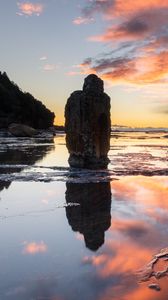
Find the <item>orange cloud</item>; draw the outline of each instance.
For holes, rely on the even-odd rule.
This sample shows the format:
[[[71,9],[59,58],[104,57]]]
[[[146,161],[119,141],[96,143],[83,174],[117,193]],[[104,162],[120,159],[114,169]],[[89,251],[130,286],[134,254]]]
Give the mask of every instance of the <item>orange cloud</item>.
[[[134,4],[132,0],[123,1],[125,0],[116,0],[114,10],[115,14],[121,15],[122,14],[133,14],[141,12],[139,11],[144,11],[152,9],[159,9],[164,8],[164,9],[168,8],[168,4],[167,0],[146,0],[137,0]],[[107,14],[111,14],[112,12],[112,10],[110,10],[110,12],[107,11]]]
[[[166,10],[166,14],[163,8],[161,12],[160,9],[156,10],[153,9],[153,10],[140,13],[140,11],[136,16],[136,14],[127,18],[123,18],[123,21],[118,24],[120,25],[113,25],[106,30],[105,33],[99,36],[91,38],[91,40],[95,40],[102,41],[114,41],[112,40],[121,41],[131,41],[136,39],[141,40],[145,38],[146,37],[150,42],[150,35],[154,34],[154,36],[157,35],[159,39],[158,31],[166,33],[166,31],[162,28],[166,25],[168,14]]]
[[[118,58],[120,59],[111,58],[99,59],[95,61],[93,59],[90,63],[86,64],[85,63],[81,64],[81,68],[82,72],[89,73],[93,72],[99,74],[103,79],[111,81],[113,83],[117,82],[122,83],[126,82],[138,84],[161,83],[167,82],[168,78],[168,51],[163,51],[158,54],[152,53],[145,53],[141,54],[141,56],[133,58]]]
[[[152,291],[152,290],[143,285],[138,285],[136,289],[126,294],[122,299],[123,300],[131,299],[132,300],[151,300],[156,299],[154,295],[155,295],[156,291]],[[158,296],[160,300],[163,300],[167,298],[167,284],[165,280],[162,284],[162,289]],[[103,300],[105,300],[104,298]]]
[[[38,16],[43,12],[44,8],[43,4],[37,3],[39,4],[34,4],[31,2],[26,2],[22,3],[18,2],[17,4],[20,11],[19,15],[25,15],[30,16],[34,15]]]
[[[142,232],[144,232],[150,229],[150,226],[142,221],[138,220],[123,220],[122,222],[119,220],[114,220],[112,224],[112,226],[111,230],[113,230],[122,231],[123,233],[127,231],[127,232],[131,232],[131,230],[133,230],[139,233]]]
[[[122,285],[124,284],[119,285],[119,283],[117,287],[109,287],[105,292],[103,296],[98,299],[101,300],[105,300],[114,299],[116,298],[111,298],[110,294],[111,295],[119,295],[116,299],[123,300],[129,300],[127,299],[134,300],[151,300],[156,299],[154,296],[155,291],[153,291],[144,285],[138,285],[134,286],[131,290],[130,283],[128,284],[126,281],[125,286]],[[159,294],[159,299],[162,300],[166,299],[166,293],[161,291]],[[125,288],[125,291],[123,291],[123,288]],[[126,286],[127,284],[127,288]]]
[[[124,231],[123,235],[116,240],[108,240],[102,253],[89,257],[84,257],[83,263],[92,265],[96,271],[97,276],[99,277],[102,282],[112,282],[112,284],[107,285],[107,288],[103,291],[102,296],[97,299],[101,300],[116,299],[124,300],[131,299],[146,300],[151,298],[146,298],[147,296],[152,295],[152,291],[147,288],[146,284],[138,285],[138,279],[136,275],[137,270],[141,268],[150,260],[152,256],[152,250],[145,245],[136,244],[136,240],[127,239],[128,237]],[[112,227],[110,231],[114,233],[116,229]],[[140,298],[143,294],[144,292],[144,297]],[[132,298],[127,296],[132,295]],[[133,222],[131,226],[134,226]]]
[[[167,200],[168,196],[168,183],[167,178],[166,176],[158,177],[150,177],[140,176],[134,177],[133,181],[131,176],[129,177],[129,176],[122,179],[124,180],[120,181],[114,181],[112,184],[112,189],[113,193],[119,197],[123,197],[129,201],[139,202],[144,205],[145,209],[147,205],[147,203],[150,208],[155,208],[159,207],[163,209],[164,210],[168,210],[168,204]]]
[[[152,282],[152,278],[146,283],[138,283],[138,279],[137,272],[149,263],[154,255],[159,251],[158,249],[166,246],[167,229],[168,219],[168,205],[167,201],[168,197],[168,183],[167,176],[151,177],[138,176],[136,177],[128,176],[112,182],[113,206],[112,224],[108,233],[105,244],[100,251],[93,255],[83,257],[83,264],[89,264],[93,267],[91,271],[96,273],[95,277],[102,283],[105,287],[101,294],[97,299],[102,300],[116,299],[123,300],[151,300],[155,298],[166,299],[168,290],[166,277],[158,281],[162,291],[158,292],[148,289],[148,285]]]
[[[135,275],[136,271],[146,264],[146,262],[150,261],[151,257],[151,250],[136,244],[130,242],[130,241],[122,243],[122,247],[121,248],[120,242],[113,242],[109,241],[107,245],[108,245],[108,250],[109,254],[106,254],[106,257],[101,255],[99,258],[99,256],[95,257],[92,258],[92,264],[96,266],[102,266],[99,270],[99,275],[104,278],[114,275],[119,274],[131,274],[131,273]],[[132,253],[136,253],[136,255],[132,257]]]
[[[24,254],[34,255],[39,253],[43,253],[47,252],[48,247],[47,246],[43,241],[42,241],[38,243],[34,242],[28,243],[29,242],[24,242],[24,246],[23,253]]]
[[[82,15],[86,17],[97,13],[101,13],[103,14],[105,18],[110,19],[116,16],[126,16],[140,12],[152,9],[159,9],[164,8],[164,9],[168,8],[168,4],[167,0],[138,0],[136,2],[132,0],[126,0],[128,1],[122,0],[92,0],[87,6],[82,9]]]
[[[102,14],[103,18],[108,20],[107,27],[103,33],[98,35],[89,37],[89,40],[106,43],[108,41],[111,45],[112,50],[103,54],[97,58],[91,58],[87,65],[85,62],[81,63],[81,73],[89,73],[93,72],[105,79],[115,83],[128,83],[144,85],[151,83],[157,83],[167,84],[168,78],[168,53],[167,48],[168,44],[167,33],[168,5],[168,0],[140,0],[136,1],[130,0],[92,0],[82,11],[82,17],[86,18],[90,18],[96,13]]]

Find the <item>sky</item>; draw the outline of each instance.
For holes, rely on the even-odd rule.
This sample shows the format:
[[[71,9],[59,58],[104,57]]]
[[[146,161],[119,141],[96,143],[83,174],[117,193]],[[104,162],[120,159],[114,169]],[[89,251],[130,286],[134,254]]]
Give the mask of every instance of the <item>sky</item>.
[[[168,77],[168,0],[62,0],[34,0],[28,1],[0,0],[0,34],[1,38],[0,49],[0,70],[7,72],[8,76],[24,91],[30,92],[56,114],[55,124],[64,124],[64,109],[67,99],[73,91],[82,89],[84,78],[91,73],[96,74],[104,80],[106,93],[111,97],[111,115],[113,124],[140,127],[150,126],[155,127],[168,127],[168,95],[167,91]]]

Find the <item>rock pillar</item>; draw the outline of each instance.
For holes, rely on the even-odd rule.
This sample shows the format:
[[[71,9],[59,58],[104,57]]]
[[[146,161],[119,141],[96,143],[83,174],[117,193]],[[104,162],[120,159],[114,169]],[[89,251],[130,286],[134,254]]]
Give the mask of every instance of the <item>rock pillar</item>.
[[[73,92],[67,101],[65,109],[65,120],[66,142],[68,150],[70,154],[69,161],[70,166],[73,167],[96,169],[97,168],[106,168],[109,161],[107,156],[110,146],[110,132],[111,128],[110,113],[110,97],[104,93],[104,84],[102,80],[95,75],[92,74],[85,78],[85,79],[82,91],[77,91]]]

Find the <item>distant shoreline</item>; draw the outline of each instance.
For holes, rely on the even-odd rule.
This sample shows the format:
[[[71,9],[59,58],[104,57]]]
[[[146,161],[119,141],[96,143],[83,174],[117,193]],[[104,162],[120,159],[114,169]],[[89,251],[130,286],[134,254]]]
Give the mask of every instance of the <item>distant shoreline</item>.
[[[134,127],[120,126],[115,125],[111,127],[111,132],[156,132],[160,133],[158,132],[164,132],[162,133],[166,132],[167,134],[168,130],[168,127]],[[61,131],[65,132],[65,126],[63,125],[55,125],[52,127],[54,127],[56,131]]]
[[[119,127],[115,126],[112,126],[111,131],[112,132],[140,132],[149,133],[147,132],[151,133],[153,132],[154,133],[162,133],[160,132],[166,133],[168,132],[168,128],[164,127],[153,128],[151,127],[134,127],[136,128],[131,127],[117,126]]]

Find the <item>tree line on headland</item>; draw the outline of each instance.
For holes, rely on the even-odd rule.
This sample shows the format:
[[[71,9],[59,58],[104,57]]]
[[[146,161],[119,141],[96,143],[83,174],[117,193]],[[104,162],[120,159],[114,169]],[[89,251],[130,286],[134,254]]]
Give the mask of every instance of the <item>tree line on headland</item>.
[[[11,123],[15,123],[24,124],[32,127],[38,129],[46,129],[52,126],[54,121],[55,114],[48,109],[42,102],[34,98],[30,93],[24,92],[13,82],[10,80],[5,72],[3,73],[0,72],[0,128],[7,128]]]

